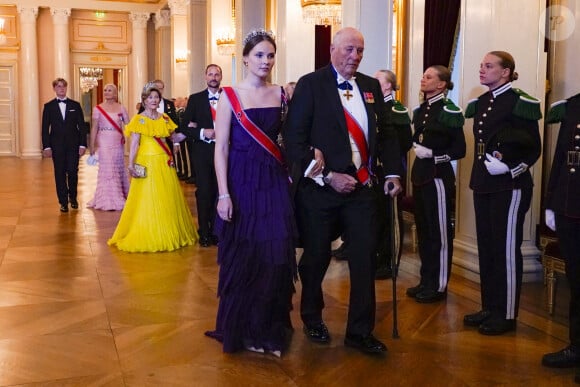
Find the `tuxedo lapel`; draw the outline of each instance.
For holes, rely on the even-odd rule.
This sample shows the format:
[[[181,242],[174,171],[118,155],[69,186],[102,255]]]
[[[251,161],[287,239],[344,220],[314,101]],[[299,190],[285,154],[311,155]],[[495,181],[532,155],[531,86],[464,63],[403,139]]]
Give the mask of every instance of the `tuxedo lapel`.
[[[67,115],[68,105],[68,98],[65,106],[65,111],[64,118],[61,111],[60,106],[59,100],[55,98],[53,102],[54,109],[55,113],[60,119],[62,123],[64,123],[66,119]]]
[[[200,114],[203,114],[203,121],[208,123],[211,122],[213,123],[213,120],[212,116],[210,103],[209,98],[208,90],[207,87],[204,91],[205,93],[199,95],[199,98]]]
[[[173,101],[163,98],[164,104],[164,113],[168,115],[171,120],[178,126],[179,122],[176,109],[174,104]]]
[[[325,77],[328,79],[323,83],[323,87],[327,96],[326,101],[328,101],[328,109],[334,112],[338,112],[340,113],[335,115],[338,122],[344,134],[348,136],[348,132],[346,124],[346,119],[344,115],[344,108],[337,90],[336,81],[335,75],[330,65],[328,65]]]

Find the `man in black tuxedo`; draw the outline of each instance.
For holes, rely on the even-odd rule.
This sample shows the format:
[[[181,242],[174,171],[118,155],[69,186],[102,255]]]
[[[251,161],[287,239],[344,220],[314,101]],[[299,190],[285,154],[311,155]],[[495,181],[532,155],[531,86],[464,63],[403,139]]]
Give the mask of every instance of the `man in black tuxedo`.
[[[206,67],[205,75],[207,88],[197,93],[190,95],[182,120],[181,132],[193,140],[193,165],[196,181],[196,193],[197,211],[199,224],[200,246],[205,247],[217,244],[217,240],[213,232],[213,225],[216,214],[216,200],[218,192],[214,160],[215,137],[214,126],[216,108],[221,94],[220,85],[222,77],[222,70],[217,64],[211,64]]]
[[[376,178],[372,176],[376,153],[380,148],[385,174],[384,193],[394,196],[400,192],[401,159],[396,133],[387,121],[386,109],[379,83],[376,79],[357,72],[364,51],[364,38],[358,30],[348,27],[336,32],[330,50],[332,64],[304,76],[297,83],[287,117],[284,138],[296,190],[297,215],[304,251],[299,264],[299,272],[302,284],[301,311],[305,334],[313,342],[326,343],[330,341],[330,336],[322,318],[323,301],[322,282],[330,261],[331,241],[344,234],[353,248],[348,258],[351,287],[347,327],[344,343],[363,352],[379,354],[387,351],[386,346],[372,335],[375,322],[375,296],[374,281],[378,215],[376,193],[371,187]],[[306,178],[303,174],[311,163],[315,165]]]
[[[87,130],[81,105],[76,101],[67,98],[67,80],[58,78],[51,83],[57,97],[46,103],[43,108],[42,125],[43,157],[52,157],[53,161],[56,189],[61,212],[68,212],[69,201],[73,209],[78,209],[77,192],[79,158],[85,153],[87,142]]]

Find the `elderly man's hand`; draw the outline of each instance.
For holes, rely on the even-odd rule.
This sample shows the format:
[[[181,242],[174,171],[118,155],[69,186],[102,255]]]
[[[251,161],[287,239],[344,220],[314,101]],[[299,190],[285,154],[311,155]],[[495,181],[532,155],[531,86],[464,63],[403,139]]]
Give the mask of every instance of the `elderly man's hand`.
[[[387,178],[384,185],[384,189],[385,195],[390,195],[391,197],[395,197],[403,191],[402,186],[398,177],[390,177],[388,178]]]
[[[338,173],[336,172],[332,172],[331,175],[329,174],[326,181],[336,192],[345,194],[350,193],[354,191],[358,182],[355,178],[347,174]]]

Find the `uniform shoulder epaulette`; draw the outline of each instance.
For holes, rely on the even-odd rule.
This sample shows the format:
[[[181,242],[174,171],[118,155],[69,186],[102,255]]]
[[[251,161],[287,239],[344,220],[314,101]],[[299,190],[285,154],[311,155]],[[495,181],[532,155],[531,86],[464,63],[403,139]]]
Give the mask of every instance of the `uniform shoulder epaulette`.
[[[521,118],[532,120],[538,120],[542,118],[542,114],[540,108],[540,100],[536,98],[531,96],[522,90],[518,88],[513,88],[514,92],[520,96],[513,110],[513,114]]]
[[[561,122],[564,117],[565,117],[566,113],[566,109],[568,100],[564,99],[566,100],[562,100],[552,103],[546,119],[546,122],[550,124],[553,123]]]
[[[400,101],[394,99],[393,103],[392,112],[396,114],[392,114],[392,120],[395,125],[406,125],[410,124],[409,111]]]
[[[477,112],[477,104],[478,98],[474,98],[469,101],[465,111],[465,118],[473,118]]]
[[[463,110],[452,102],[450,99],[445,99],[443,109],[440,114],[438,121],[446,126],[450,127],[455,128],[463,127],[464,121]]]
[[[419,111],[421,106],[419,105],[414,108],[413,107],[412,122],[415,123],[416,117]]]

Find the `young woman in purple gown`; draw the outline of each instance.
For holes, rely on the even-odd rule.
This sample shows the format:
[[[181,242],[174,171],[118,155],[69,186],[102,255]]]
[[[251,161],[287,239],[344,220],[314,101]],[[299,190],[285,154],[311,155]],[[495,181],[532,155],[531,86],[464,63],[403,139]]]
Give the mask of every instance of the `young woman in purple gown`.
[[[289,188],[289,181],[281,151],[276,141],[280,131],[285,111],[285,99],[283,89],[279,86],[268,83],[267,79],[275,62],[276,46],[272,34],[261,29],[249,33],[244,40],[243,61],[247,76],[233,88],[225,88],[217,109],[215,163],[219,192],[215,230],[219,240],[218,261],[220,268],[218,289],[219,305],[215,330],[205,334],[222,342],[224,352],[234,352],[242,349],[279,355],[286,349],[292,329],[290,319],[291,302],[296,274],[295,248],[296,230]]]

